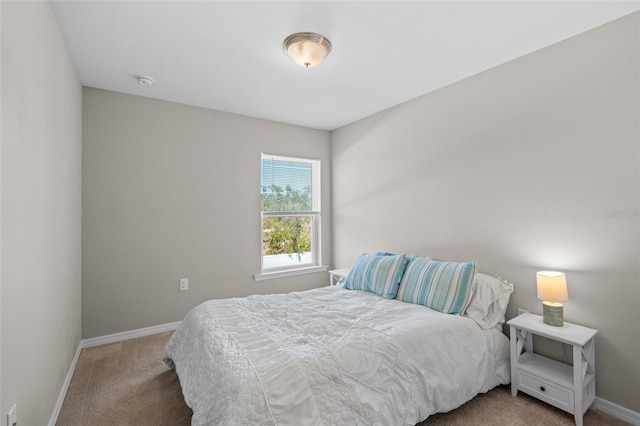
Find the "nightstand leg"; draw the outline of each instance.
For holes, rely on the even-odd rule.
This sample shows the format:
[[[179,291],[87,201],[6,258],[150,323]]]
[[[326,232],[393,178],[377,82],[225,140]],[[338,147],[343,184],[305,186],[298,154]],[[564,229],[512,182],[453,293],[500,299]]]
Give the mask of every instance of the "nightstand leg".
[[[573,365],[574,393],[574,415],[576,426],[583,426],[583,386],[584,380],[582,347],[577,345],[573,345]]]
[[[511,373],[511,392],[513,397],[516,397],[518,392],[517,385],[517,376],[516,378],[517,370],[517,362],[519,355],[517,352],[517,332],[515,327],[511,325],[510,330],[510,341]]]
[[[523,330],[518,329],[517,327],[511,326],[510,329],[510,346],[511,368],[511,390],[512,396],[516,397],[518,392],[517,381],[517,370],[519,362],[519,359],[523,352],[529,352],[533,353],[533,333]]]
[[[593,403],[595,399],[595,341],[593,338],[583,346],[573,346],[574,373],[575,417],[576,425],[581,426],[583,423],[583,416],[586,411]]]

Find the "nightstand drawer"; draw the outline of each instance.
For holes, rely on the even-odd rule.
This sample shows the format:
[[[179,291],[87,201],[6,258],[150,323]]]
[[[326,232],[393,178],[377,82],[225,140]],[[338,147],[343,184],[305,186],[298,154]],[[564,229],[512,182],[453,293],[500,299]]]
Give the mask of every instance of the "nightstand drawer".
[[[517,387],[521,390],[535,397],[570,413],[574,413],[574,392],[570,389],[565,388],[557,385],[518,369],[517,374]]]

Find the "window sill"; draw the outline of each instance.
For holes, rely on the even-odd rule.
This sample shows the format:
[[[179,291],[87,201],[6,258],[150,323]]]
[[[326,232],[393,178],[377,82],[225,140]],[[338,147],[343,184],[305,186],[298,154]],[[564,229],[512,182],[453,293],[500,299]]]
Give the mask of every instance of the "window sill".
[[[263,272],[263,273],[254,275],[254,280],[259,281],[279,278],[284,277],[294,276],[314,273],[321,272],[326,272],[328,269],[328,265],[322,265],[320,266],[314,266],[295,269],[283,270],[276,271],[270,272]]]

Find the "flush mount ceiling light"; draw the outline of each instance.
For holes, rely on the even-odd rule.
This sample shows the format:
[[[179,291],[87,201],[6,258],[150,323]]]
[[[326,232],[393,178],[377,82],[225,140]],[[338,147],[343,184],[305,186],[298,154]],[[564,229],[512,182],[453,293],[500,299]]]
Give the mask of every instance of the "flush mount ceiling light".
[[[290,35],[284,40],[283,45],[285,51],[297,64],[306,68],[313,67],[321,63],[325,56],[329,54],[332,48],[330,41],[320,34],[308,32],[303,32]]]

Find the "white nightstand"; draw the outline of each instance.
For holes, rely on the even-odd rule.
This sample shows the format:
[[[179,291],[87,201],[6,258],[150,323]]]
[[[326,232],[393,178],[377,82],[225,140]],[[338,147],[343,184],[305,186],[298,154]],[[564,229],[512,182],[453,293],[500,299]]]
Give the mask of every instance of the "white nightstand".
[[[584,414],[595,400],[595,337],[597,330],[565,322],[561,327],[550,326],[543,322],[542,316],[526,313],[514,318],[507,322],[510,327],[511,351],[511,385],[512,395],[516,396],[519,390],[575,415],[576,426],[582,426]],[[533,334],[573,346],[573,366],[533,353]]]
[[[329,271],[330,277],[330,285],[335,285],[343,283],[347,276],[350,269],[351,268],[341,268],[343,269],[339,269],[331,270]]]

